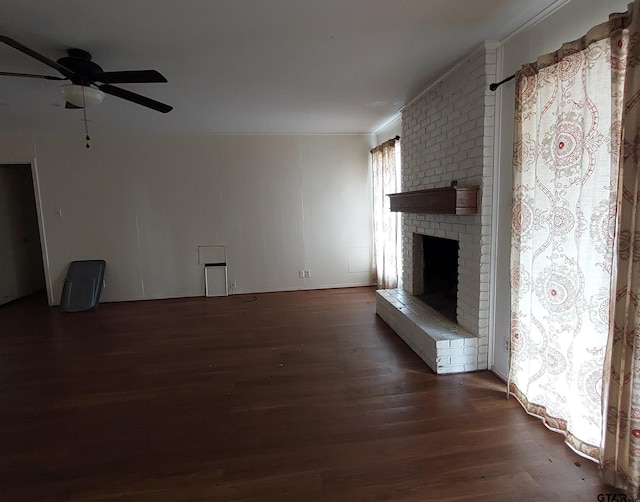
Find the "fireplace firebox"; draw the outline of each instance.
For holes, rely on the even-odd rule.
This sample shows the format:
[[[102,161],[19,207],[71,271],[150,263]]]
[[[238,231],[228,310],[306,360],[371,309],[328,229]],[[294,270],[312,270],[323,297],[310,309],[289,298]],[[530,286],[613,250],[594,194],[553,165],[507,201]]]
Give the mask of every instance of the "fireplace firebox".
[[[421,247],[421,251],[414,254],[417,263],[414,264],[414,270],[422,272],[419,278],[419,290],[415,292],[415,296],[453,322],[457,322],[458,263],[459,247],[459,242],[455,240],[424,235],[414,234],[414,243]]]

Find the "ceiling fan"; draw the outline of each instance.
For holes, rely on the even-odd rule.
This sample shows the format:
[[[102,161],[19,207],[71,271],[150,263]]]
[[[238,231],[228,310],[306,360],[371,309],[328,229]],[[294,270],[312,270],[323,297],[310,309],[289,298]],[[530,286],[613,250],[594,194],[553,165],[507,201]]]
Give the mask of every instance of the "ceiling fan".
[[[83,108],[101,103],[106,93],[117,97],[163,113],[168,113],[173,107],[147,97],[113,85],[111,84],[138,83],[166,83],[167,79],[156,70],[142,70],[105,72],[99,65],[92,61],[91,54],[81,49],[73,48],[67,50],[67,56],[54,61],[15,40],[4,35],[0,35],[1,42],[33,58],[58,71],[61,76],[54,76],[25,73],[5,72],[0,72],[0,76],[23,77],[62,81],[70,80],[71,84],[61,86],[61,90],[66,100],[66,108]]]

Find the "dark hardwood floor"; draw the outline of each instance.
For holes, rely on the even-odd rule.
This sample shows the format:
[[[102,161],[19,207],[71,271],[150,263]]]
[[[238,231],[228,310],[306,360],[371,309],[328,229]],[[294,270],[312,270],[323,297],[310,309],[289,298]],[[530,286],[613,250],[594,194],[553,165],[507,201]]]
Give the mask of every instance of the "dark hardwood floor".
[[[523,411],[514,399],[505,399],[504,385],[488,372],[436,377],[376,315],[373,288],[349,289],[103,304],[93,313],[63,314],[36,296],[0,307],[0,501],[6,501],[332,501],[573,501],[596,501],[599,493],[614,492],[600,483],[597,465],[572,453],[559,436]]]

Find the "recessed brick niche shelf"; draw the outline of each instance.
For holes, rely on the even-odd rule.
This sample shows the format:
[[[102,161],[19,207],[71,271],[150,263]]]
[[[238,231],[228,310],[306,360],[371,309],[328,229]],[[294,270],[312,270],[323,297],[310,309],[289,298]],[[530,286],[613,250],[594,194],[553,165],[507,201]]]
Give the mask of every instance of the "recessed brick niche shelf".
[[[477,198],[478,186],[470,187],[455,187],[437,188],[417,191],[389,194],[390,200],[390,211],[395,212],[441,214],[472,215],[477,213]]]

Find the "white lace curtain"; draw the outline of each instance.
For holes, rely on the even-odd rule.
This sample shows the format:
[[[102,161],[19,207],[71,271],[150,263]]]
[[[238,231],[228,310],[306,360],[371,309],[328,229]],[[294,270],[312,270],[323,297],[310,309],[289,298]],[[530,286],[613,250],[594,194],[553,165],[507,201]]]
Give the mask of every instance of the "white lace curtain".
[[[582,39],[564,45],[559,51],[539,58],[536,63],[525,65],[517,75],[511,266],[512,288],[512,347],[509,390],[531,414],[541,417],[549,428],[565,434],[567,444],[580,454],[597,461],[599,457],[602,431],[602,379],[610,322],[610,301],[616,207],[616,183],[617,173],[615,139],[619,127],[612,101],[612,68],[610,26],[606,23],[593,29]]]
[[[372,150],[373,186],[373,238],[374,242],[373,265],[373,272],[379,289],[392,289],[398,287],[399,259],[398,255],[400,232],[398,221],[398,213],[392,213],[389,208],[390,202],[388,194],[400,192],[396,145],[399,138],[394,138],[383,143]]]
[[[539,60],[537,64],[524,66],[517,79],[516,141],[514,149],[514,201],[512,255],[512,356],[509,387],[529,412],[542,417],[547,425],[566,434],[568,444],[582,454],[600,462],[605,482],[625,489],[634,500],[640,498],[640,278],[640,0],[633,1],[626,13],[612,14],[609,21],[592,29],[586,36]]]

